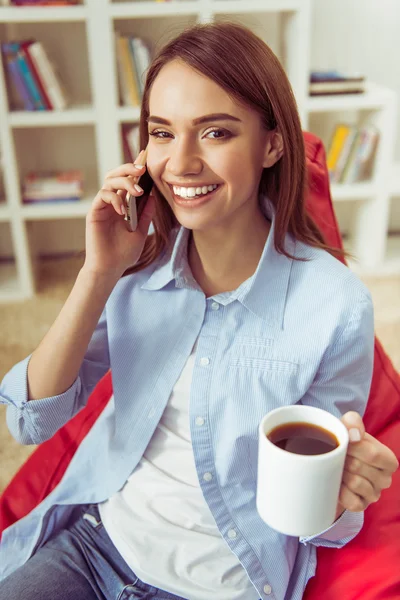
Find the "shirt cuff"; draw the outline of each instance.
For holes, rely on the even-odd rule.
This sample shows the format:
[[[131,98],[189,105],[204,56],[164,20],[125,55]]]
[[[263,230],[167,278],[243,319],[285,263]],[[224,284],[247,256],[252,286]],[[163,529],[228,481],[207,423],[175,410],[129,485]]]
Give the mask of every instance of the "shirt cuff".
[[[304,537],[300,537],[299,541],[304,544],[311,543],[316,546],[320,546],[336,548],[341,548],[355,537],[361,531],[364,521],[364,512],[353,512],[345,510],[343,514],[329,527],[325,530],[312,536]]]
[[[81,388],[81,382],[79,376],[69,389],[59,395],[41,399],[28,401],[27,376],[27,369],[31,355],[13,367],[3,382],[1,393],[1,402],[7,405],[6,419],[10,432],[17,441],[22,444],[40,444],[51,437],[77,412],[75,404]]]

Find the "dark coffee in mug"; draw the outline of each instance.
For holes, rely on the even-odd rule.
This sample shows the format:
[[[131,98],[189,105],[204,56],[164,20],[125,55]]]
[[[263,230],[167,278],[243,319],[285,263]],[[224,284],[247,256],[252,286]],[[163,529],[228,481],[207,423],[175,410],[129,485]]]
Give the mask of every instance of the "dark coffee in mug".
[[[271,430],[266,437],[275,445],[282,449],[292,453],[303,455],[315,455],[324,454],[333,450],[339,446],[339,442],[334,434],[320,426],[308,423],[300,422],[293,422],[280,425]]]

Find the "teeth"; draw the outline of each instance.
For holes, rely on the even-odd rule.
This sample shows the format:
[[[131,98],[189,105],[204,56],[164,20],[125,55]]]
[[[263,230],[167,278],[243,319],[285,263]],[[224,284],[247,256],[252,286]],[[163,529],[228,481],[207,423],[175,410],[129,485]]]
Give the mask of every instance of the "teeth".
[[[173,186],[174,195],[175,194],[183,198],[195,198],[193,197],[206,194],[216,189],[219,186],[216,184],[211,184],[211,185],[200,187],[192,187],[184,188],[186,187]]]

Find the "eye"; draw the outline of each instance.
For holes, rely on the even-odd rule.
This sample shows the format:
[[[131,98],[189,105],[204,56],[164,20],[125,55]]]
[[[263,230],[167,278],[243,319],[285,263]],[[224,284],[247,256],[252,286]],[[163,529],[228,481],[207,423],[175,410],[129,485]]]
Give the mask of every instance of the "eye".
[[[170,135],[168,132],[161,130],[154,130],[150,132],[149,131],[149,135],[159,139],[163,139],[168,138],[166,137]]]
[[[231,136],[230,132],[224,129],[219,128],[215,128],[211,130],[206,134],[207,136],[211,134],[217,134],[216,136],[211,138],[212,139],[221,139],[228,138]]]

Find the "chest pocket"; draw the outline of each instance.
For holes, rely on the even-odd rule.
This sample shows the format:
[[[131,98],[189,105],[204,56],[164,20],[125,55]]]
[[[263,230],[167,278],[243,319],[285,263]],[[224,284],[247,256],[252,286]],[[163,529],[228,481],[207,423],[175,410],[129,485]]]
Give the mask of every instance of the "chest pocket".
[[[232,346],[229,358],[229,369],[242,369],[261,370],[267,373],[296,374],[298,370],[298,364],[295,360],[279,357],[275,355],[273,347],[273,340],[269,339],[249,337],[242,337]]]
[[[278,355],[273,345],[273,340],[254,338],[236,339],[235,344],[231,346],[228,361],[228,387],[232,396],[238,401],[250,404],[249,408],[256,415],[256,419],[260,419],[268,411],[283,405],[295,403],[298,399],[298,379],[299,365],[293,357]]]

